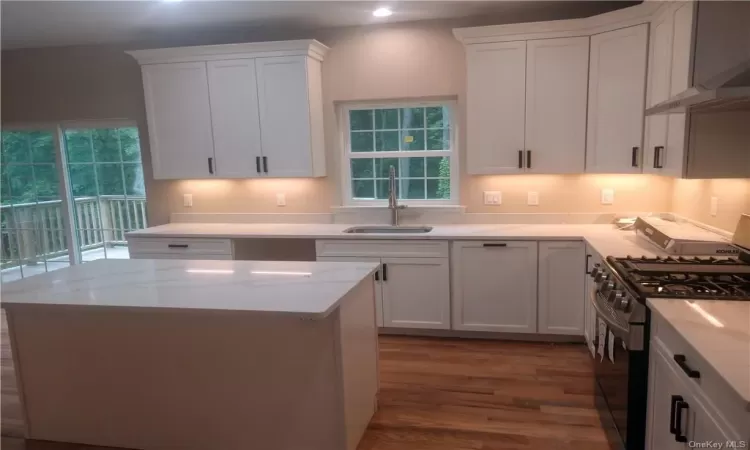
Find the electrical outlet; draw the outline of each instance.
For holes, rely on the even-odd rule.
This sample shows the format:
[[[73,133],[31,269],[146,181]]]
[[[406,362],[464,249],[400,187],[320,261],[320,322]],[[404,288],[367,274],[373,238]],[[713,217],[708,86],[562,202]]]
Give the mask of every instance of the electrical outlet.
[[[710,200],[710,215],[715,217],[718,213],[718,205],[719,201],[718,197],[711,197]]]
[[[286,202],[285,193],[277,193],[276,196],[276,202],[277,206],[286,206]]]
[[[484,191],[484,205],[498,205],[502,204],[502,191]]]
[[[528,193],[527,204],[533,206],[538,206],[539,204],[539,196],[538,192],[533,191],[529,191]]]
[[[601,190],[601,204],[608,205],[609,205],[613,204],[614,200],[614,190],[610,188],[605,188]]]
[[[184,207],[192,207],[193,205],[193,198],[192,194],[184,194],[183,197],[183,203]]]

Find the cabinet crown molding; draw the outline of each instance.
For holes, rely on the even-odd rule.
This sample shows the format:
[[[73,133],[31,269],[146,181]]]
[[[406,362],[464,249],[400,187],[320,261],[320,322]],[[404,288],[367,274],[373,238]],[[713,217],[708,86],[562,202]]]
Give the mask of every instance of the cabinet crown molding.
[[[454,37],[465,45],[498,42],[582,36],[588,36],[649,22],[662,10],[668,7],[671,2],[651,1],[646,1],[641,4],[626,8],[585,18],[561,20],[507,24],[453,29]]]
[[[137,60],[140,65],[166,63],[194,62],[203,61],[283,56],[308,56],[321,62],[329,48],[315,39],[306,39],[304,40],[276,41],[263,42],[181,47],[125,51]]]

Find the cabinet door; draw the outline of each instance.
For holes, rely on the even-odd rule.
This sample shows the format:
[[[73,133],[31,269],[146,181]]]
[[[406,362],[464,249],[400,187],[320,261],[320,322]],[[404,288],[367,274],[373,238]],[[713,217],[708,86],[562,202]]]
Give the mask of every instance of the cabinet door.
[[[675,435],[671,433],[673,396],[681,396],[688,404],[692,403],[692,399],[686,397],[688,390],[681,381],[680,376],[671,366],[669,362],[658,349],[659,345],[652,339],[649,361],[647,426],[646,449],[661,450],[670,450],[687,449],[687,444],[676,442]],[[692,435],[691,429],[694,422],[694,408],[690,408],[682,414],[681,434],[687,436]]]
[[[652,106],[668,99],[670,92],[671,70],[671,58],[673,35],[674,15],[666,14],[651,25],[649,64],[648,89],[647,104]],[[646,126],[646,140],[643,157],[643,172],[661,174],[663,169],[657,167],[665,165],[660,161],[656,161],[657,147],[666,148],[667,142],[667,128],[669,115],[653,115],[647,117]],[[659,150],[660,156],[664,150]]]
[[[376,275],[375,288],[375,311],[376,323],[378,327],[383,327],[383,307],[382,282],[381,277],[382,269],[380,269]],[[315,261],[328,262],[375,262],[380,263],[380,258],[368,257],[324,257],[318,256]]]
[[[693,15],[696,2],[685,2],[674,14],[671,59],[670,81],[669,88],[670,97],[682,93],[689,87],[692,77],[692,63],[691,58],[693,23]],[[685,164],[686,126],[687,115],[683,113],[678,114],[669,114],[667,118],[667,133],[666,146],[658,165],[663,166],[661,174],[677,177],[683,176]]]
[[[382,258],[383,267],[382,272],[384,326],[391,327],[446,329],[450,329],[450,301],[449,264],[447,258]]]
[[[524,127],[526,52],[526,41],[472,45],[467,48],[468,73],[467,78],[467,156],[468,174],[507,174],[524,172],[518,153],[524,149]]]
[[[748,436],[741,436],[729,428],[725,419],[713,414],[701,403],[695,400],[688,404],[690,408],[694,410],[694,421],[693,433],[690,440],[697,442],[718,442],[725,443],[729,441],[738,441],[747,440]]]
[[[589,45],[589,37],[575,37],[571,38],[535,40],[527,42],[526,127],[525,137],[527,155],[526,170],[532,173],[584,173],[585,163]]]
[[[471,242],[454,242],[452,249],[453,315],[453,329],[461,330],[492,331],[519,333],[535,333],[537,329],[537,243],[525,241],[487,242],[473,241]]]
[[[561,334],[582,336],[584,333],[585,281],[584,277],[586,268],[585,259],[585,246],[583,242],[548,241],[539,243],[538,298],[538,332],[546,334]]]
[[[641,147],[643,139],[643,133],[648,35],[648,24],[635,26],[591,36],[591,56],[589,78],[589,98],[586,155],[586,173],[641,173]]]
[[[313,177],[312,162],[310,116],[308,97],[307,68],[306,56],[294,56],[292,57],[278,57],[256,58],[256,65],[260,114],[261,136],[263,155],[266,160],[267,175],[273,177]]]
[[[206,64],[201,62],[143,65],[142,70],[154,179],[205,178],[214,176],[209,169],[209,161],[214,155]]]
[[[208,62],[208,75],[215,160],[215,172],[219,178],[248,178],[260,176],[258,157],[262,156],[261,150],[256,73],[254,59],[241,59],[239,60],[213,61]]]
[[[674,29],[672,43],[670,85],[669,89],[671,97],[686,91],[691,84],[692,78],[692,65],[691,56],[693,45],[693,23],[694,11],[697,6],[697,2],[685,2],[674,12]]]

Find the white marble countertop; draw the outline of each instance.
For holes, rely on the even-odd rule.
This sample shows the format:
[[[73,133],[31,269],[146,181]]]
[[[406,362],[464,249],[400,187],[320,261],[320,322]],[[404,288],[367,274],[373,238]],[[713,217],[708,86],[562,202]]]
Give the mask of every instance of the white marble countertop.
[[[648,299],[647,305],[672,325],[675,329],[737,393],[746,404],[746,408],[750,408],[750,301],[689,300]]]
[[[536,225],[530,224],[436,225],[431,232],[422,234],[347,234],[342,231],[348,228],[362,225],[340,224],[276,224],[250,223],[246,224],[216,223],[174,223],[149,228],[128,233],[126,237],[172,237],[176,238],[203,237],[239,239],[246,238],[295,238],[318,239],[352,239],[420,240],[424,239],[439,240],[470,240],[495,239],[518,240],[585,240],[603,256],[667,256],[664,252],[636,236],[634,231],[622,231],[615,229],[613,225],[544,224]]]
[[[198,310],[233,311],[287,314],[313,318],[325,317],[336,308],[343,297],[361,281],[372,274],[379,265],[375,263],[243,261],[148,260],[99,260],[34,276],[2,285],[2,307],[12,307],[19,305],[50,305]]]

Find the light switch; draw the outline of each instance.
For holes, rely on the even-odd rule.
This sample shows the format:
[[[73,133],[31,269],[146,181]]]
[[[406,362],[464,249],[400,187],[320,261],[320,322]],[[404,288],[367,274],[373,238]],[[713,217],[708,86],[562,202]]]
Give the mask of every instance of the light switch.
[[[502,204],[502,191],[484,191],[484,205],[498,205]]]
[[[286,206],[286,202],[285,193],[277,193],[276,196],[276,202],[277,206]]]
[[[608,205],[609,205],[613,204],[614,200],[614,190],[610,188],[605,188],[601,190],[601,204]]]
[[[193,205],[193,198],[192,194],[184,194],[183,197],[183,203],[184,207],[192,207]]]
[[[719,200],[718,197],[711,197],[710,202],[710,215],[715,217],[718,213],[718,204]]]
[[[539,204],[539,196],[538,192],[533,191],[529,191],[528,193],[527,204],[533,206],[538,206]]]

